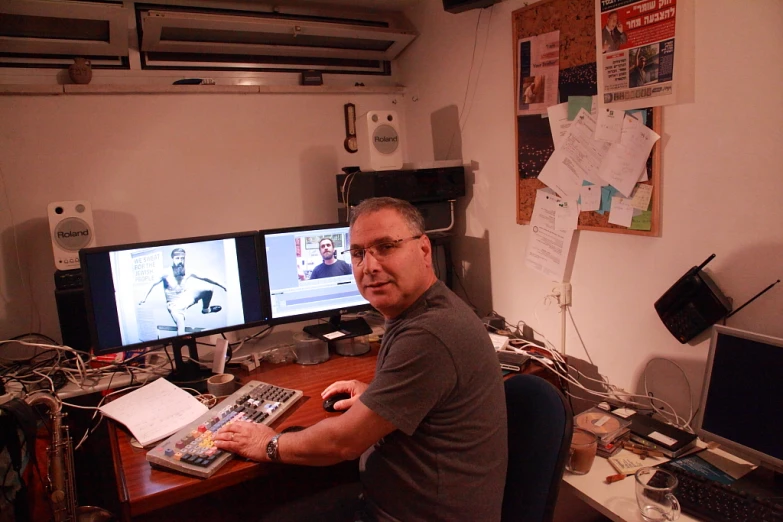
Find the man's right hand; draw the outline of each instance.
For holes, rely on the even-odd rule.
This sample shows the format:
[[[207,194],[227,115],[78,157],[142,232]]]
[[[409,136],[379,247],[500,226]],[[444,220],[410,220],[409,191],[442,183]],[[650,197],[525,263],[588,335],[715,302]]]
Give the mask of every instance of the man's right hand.
[[[328,386],[321,394],[321,398],[325,399],[337,393],[350,393],[351,397],[350,399],[345,399],[350,407],[367,388],[368,384],[362,382],[357,380],[352,380],[348,381],[338,381]]]

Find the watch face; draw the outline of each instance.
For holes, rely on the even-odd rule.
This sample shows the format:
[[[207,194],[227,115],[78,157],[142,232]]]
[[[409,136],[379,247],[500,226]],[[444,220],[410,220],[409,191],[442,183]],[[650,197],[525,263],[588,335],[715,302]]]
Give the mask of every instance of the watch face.
[[[266,449],[268,458],[274,461],[279,460],[278,445],[278,439],[281,434],[277,434],[270,440],[268,444]]]

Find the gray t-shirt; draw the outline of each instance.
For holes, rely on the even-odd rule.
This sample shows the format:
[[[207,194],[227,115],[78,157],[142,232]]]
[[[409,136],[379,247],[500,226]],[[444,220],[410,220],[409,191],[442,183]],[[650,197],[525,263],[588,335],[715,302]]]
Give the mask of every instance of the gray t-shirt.
[[[439,280],[415,303],[395,320],[388,321],[378,357],[375,377],[359,400],[398,428],[365,452],[360,459],[361,478],[369,504],[381,520],[426,521],[480,520],[497,521],[500,517],[507,462],[507,429],[504,391],[499,363],[490,340],[480,320],[466,304]]]

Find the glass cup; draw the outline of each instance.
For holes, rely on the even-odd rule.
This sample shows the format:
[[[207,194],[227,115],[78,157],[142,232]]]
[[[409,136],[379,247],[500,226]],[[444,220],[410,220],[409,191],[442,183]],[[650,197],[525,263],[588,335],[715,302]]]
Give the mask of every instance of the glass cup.
[[[673,492],[678,482],[676,477],[671,473],[665,470],[649,467],[645,467],[638,470],[635,475],[635,486],[637,503],[644,519],[649,522],[675,521],[679,517],[681,512],[680,505]]]
[[[566,464],[566,469],[572,473],[580,475],[587,474],[590,470],[596,455],[597,447],[597,436],[590,431],[581,428],[575,427],[573,431],[569,458]]]

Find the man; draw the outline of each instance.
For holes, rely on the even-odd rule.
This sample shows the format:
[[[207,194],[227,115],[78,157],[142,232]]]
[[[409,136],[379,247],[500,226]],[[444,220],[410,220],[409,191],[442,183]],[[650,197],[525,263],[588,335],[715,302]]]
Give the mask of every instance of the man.
[[[602,30],[602,44],[603,52],[618,50],[621,46],[627,42],[627,36],[623,30],[623,24],[618,22],[618,16],[616,11],[610,13],[607,19],[607,23]]]
[[[372,198],[354,208],[351,217],[351,257],[359,292],[386,318],[386,327],[377,361],[375,377],[369,385],[358,381],[337,381],[324,389],[323,398],[345,391],[352,396],[336,403],[335,408],[346,412],[326,419],[302,431],[280,434],[263,425],[237,422],[220,430],[215,436],[216,446],[259,461],[272,460],[293,464],[328,465],[359,457],[364,509],[369,520],[466,520],[499,521],[507,464],[507,429],[504,391],[498,361],[483,325],[470,308],[437,279],[433,271],[431,243],[424,233],[423,218],[410,203],[390,198]],[[322,520],[318,513],[311,513],[310,520]]]
[[[647,63],[647,58],[640,53],[638,53],[635,66],[629,71],[629,88],[637,87],[645,85],[649,80],[649,75],[645,70]]]
[[[333,241],[329,238],[322,238],[319,243],[319,250],[323,260],[321,264],[315,267],[311,274],[310,279],[315,279],[331,277],[342,275],[347,275],[352,273],[350,265],[344,261],[337,258],[334,249]]]
[[[177,328],[177,335],[185,335],[186,310],[199,301],[202,302],[202,314],[215,313],[222,311],[222,306],[210,305],[213,294],[213,290],[204,287],[196,281],[202,281],[217,286],[226,291],[225,287],[210,279],[193,274],[186,274],[185,267],[185,250],[181,248],[176,248],[171,251],[172,266],[166,270],[159,280],[152,284],[145,297],[139,304],[140,306],[144,304],[155,286],[162,283],[167,304],[167,308]]]

